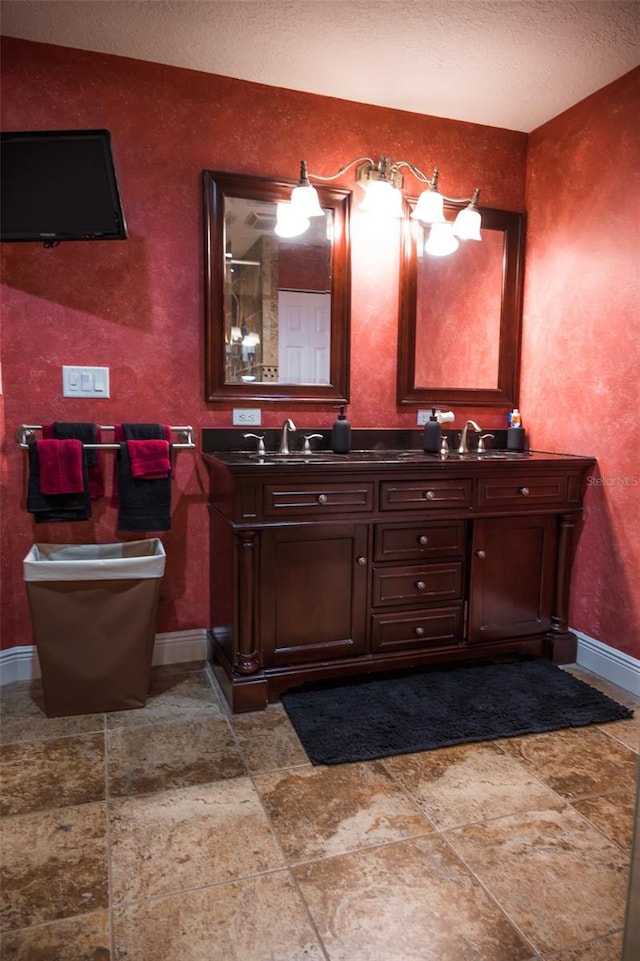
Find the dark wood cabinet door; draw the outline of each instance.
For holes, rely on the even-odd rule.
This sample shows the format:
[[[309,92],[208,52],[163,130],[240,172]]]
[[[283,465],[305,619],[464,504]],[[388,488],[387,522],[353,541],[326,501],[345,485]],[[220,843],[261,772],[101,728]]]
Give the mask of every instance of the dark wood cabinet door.
[[[261,532],[260,633],[264,667],[277,667],[357,656],[366,652],[366,617],[368,562],[368,525],[349,524],[345,525],[318,525],[301,525],[265,530]]]
[[[473,527],[469,612],[469,641],[473,643],[544,633],[550,626],[554,591],[554,577],[557,539],[557,525],[555,516],[527,516],[481,520],[475,521]]]

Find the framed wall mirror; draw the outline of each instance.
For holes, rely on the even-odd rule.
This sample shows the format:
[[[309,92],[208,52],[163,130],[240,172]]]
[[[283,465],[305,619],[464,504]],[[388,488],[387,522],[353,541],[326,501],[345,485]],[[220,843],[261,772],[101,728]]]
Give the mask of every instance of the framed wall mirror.
[[[320,186],[317,190],[324,216],[310,218],[307,230],[294,237],[276,235],[277,203],[289,201],[295,183],[214,171],[203,171],[205,246],[205,388],[207,401],[263,401],[307,403],[349,402],[350,289],[349,190]]]
[[[480,206],[482,219],[481,242],[463,241],[454,253],[444,257],[435,257],[424,253],[425,238],[420,224],[407,218],[404,224],[400,285],[397,394],[398,405],[437,406],[517,406],[522,310],[525,214]],[[459,205],[445,202],[445,213],[458,211]]]

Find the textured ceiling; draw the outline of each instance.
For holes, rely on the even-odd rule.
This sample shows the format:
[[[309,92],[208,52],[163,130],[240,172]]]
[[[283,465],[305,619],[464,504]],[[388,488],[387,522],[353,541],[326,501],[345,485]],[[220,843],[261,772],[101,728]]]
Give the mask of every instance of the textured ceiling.
[[[1,0],[0,23],[2,34],[179,66],[267,84],[427,114],[528,132],[640,64],[640,0],[345,0]]]

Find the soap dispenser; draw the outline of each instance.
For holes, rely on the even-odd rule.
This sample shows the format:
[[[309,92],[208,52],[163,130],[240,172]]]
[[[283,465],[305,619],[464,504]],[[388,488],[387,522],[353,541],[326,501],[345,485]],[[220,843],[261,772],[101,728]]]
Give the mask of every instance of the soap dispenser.
[[[425,422],[423,436],[423,448],[426,453],[439,453],[441,445],[441,427],[436,414],[436,410],[434,407],[428,421]]]
[[[344,413],[344,405],[339,408],[339,415],[333,425],[331,440],[332,449],[334,453],[343,454],[349,453],[350,449],[350,425]]]

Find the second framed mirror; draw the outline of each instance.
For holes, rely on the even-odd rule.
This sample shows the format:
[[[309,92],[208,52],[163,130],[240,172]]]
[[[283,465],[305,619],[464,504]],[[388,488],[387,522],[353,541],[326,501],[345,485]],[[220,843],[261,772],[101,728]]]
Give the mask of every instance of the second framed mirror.
[[[514,407],[517,403],[518,389],[524,259],[525,214],[481,206],[482,241],[464,241],[448,256],[438,257],[426,254],[423,228],[414,220],[405,220],[400,283],[397,401],[399,405],[442,406]],[[451,217],[456,205],[445,203],[445,210]]]
[[[350,255],[349,230],[350,192],[339,188],[317,187],[323,216],[310,218],[304,231],[288,236],[280,221],[295,183],[214,171],[203,171],[205,242],[205,385],[207,401],[264,400],[301,403],[332,403],[349,401]]]

